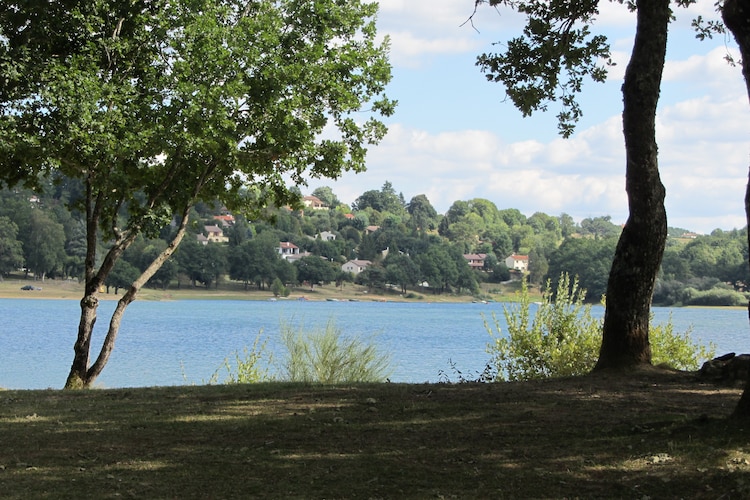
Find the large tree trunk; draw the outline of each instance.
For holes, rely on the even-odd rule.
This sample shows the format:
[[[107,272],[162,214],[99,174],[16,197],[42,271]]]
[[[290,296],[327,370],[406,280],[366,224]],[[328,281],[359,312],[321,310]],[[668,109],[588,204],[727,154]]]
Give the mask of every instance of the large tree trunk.
[[[733,34],[739,46],[742,60],[742,71],[749,99],[750,97],[750,0],[725,0],[722,13],[725,24]],[[748,379],[743,393],[733,413],[733,417],[745,419],[750,418],[750,379]],[[750,228],[750,172],[749,170],[745,199],[745,211],[749,230]],[[748,231],[748,243],[750,246],[750,231]],[[750,302],[747,309],[750,318]]]
[[[664,205],[665,190],[660,179],[658,167],[655,121],[662,74],[665,61],[668,27],[670,13],[669,0],[638,0],[637,5],[637,27],[633,50],[622,87],[624,104],[623,123],[626,151],[626,186],[630,213],[618,243],[608,282],[602,342],[599,359],[595,369],[628,367],[652,362],[648,335],[651,303],[655,280],[661,263],[667,235],[667,220]]]

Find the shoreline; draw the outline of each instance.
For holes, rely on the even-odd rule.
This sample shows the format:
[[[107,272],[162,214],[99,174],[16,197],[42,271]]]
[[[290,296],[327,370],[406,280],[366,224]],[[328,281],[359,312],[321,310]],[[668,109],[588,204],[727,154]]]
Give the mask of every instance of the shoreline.
[[[369,293],[366,288],[358,285],[347,284],[343,290],[332,285],[318,286],[313,290],[301,287],[293,288],[289,297],[274,297],[270,290],[244,289],[243,285],[236,283],[221,284],[219,289],[191,288],[170,288],[165,290],[144,288],[139,291],[136,300],[143,301],[210,300],[284,301],[289,300],[330,301],[441,303],[464,303],[476,301],[476,297],[465,295],[459,296],[450,294],[436,295],[429,293],[410,292],[415,297],[409,298],[396,293]],[[30,299],[73,300],[80,301],[83,295],[83,284],[70,280],[64,281],[49,279],[43,281],[13,277],[0,282],[0,299]],[[109,293],[103,292],[99,294],[99,300],[120,300],[124,291],[114,294],[111,288]],[[26,284],[39,288],[34,290],[21,290]],[[504,297],[505,301],[512,298],[512,294]]]

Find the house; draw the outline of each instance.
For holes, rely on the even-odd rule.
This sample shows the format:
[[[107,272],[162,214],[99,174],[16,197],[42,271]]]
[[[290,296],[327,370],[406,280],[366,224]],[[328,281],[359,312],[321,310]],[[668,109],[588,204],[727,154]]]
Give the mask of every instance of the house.
[[[230,227],[234,225],[235,219],[233,215],[229,214],[223,215],[216,215],[212,217],[217,221],[217,225],[219,225],[222,227]]]
[[[209,241],[207,237],[201,233],[200,233],[196,235],[196,236],[198,243],[205,246],[206,245],[207,245]]]
[[[356,275],[363,271],[373,263],[368,260],[358,260],[354,259],[356,260],[351,260],[341,266],[342,271],[355,274]]]
[[[309,195],[311,196],[303,196],[303,202],[304,206],[313,210],[323,210],[328,209],[328,206],[323,203],[319,198]]]
[[[337,236],[333,233],[329,231],[323,231],[318,234],[318,238],[322,240],[323,241],[335,241]]]
[[[290,242],[281,242],[278,248],[278,252],[284,259],[288,260],[294,256],[299,255],[300,251],[299,247]]]
[[[229,238],[223,234],[223,230],[215,224],[210,226],[205,226],[204,229],[207,234],[207,238],[208,242],[225,243],[229,241]]]
[[[365,233],[367,234],[371,234],[379,230],[380,228],[380,226],[372,225],[370,225],[365,228]]]
[[[464,254],[463,257],[469,263],[470,268],[475,269],[482,270],[484,267],[486,257],[487,259],[487,254]]]
[[[505,259],[505,263],[508,269],[523,272],[527,272],[529,263],[529,256],[513,254]]]

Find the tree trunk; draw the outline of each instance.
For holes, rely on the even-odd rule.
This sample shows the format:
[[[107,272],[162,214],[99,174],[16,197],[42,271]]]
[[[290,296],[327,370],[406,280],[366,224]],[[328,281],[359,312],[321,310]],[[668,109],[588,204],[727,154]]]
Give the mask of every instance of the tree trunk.
[[[96,274],[90,264],[95,260],[87,255],[87,275],[85,292],[81,302],[81,319],[79,325],[77,341],[74,346],[74,360],[65,385],[65,389],[78,389],[89,388],[100,374],[106,364],[113,349],[123,315],[128,305],[136,298],[136,294],[174,252],[184,235],[189,215],[189,206],[183,213],[182,221],[175,236],[166,248],[133,283],[129,289],[119,301],[111,318],[108,330],[96,361],[89,367],[91,340],[97,315],[99,288],[113,267],[115,262],[129,245],[135,240],[135,236],[121,240],[109,251]],[[97,233],[94,229],[92,240],[96,241]],[[97,223],[92,221],[95,228]],[[138,233],[133,231],[133,236]]]
[[[739,46],[742,60],[742,71],[748,95],[750,99],[750,0],[725,0],[723,8],[722,15],[725,25],[732,33]],[[748,379],[742,395],[732,417],[746,419],[750,418],[750,379]],[[745,209],[747,224],[750,229],[750,172],[749,170],[745,198]],[[748,307],[748,314],[750,320],[750,301]],[[750,232],[748,232],[748,243],[750,246]]]
[[[107,334],[97,359],[88,371],[84,387],[90,386],[104,368],[114,347],[123,315],[128,305],[134,301],[138,292],[159,269],[174,252],[185,234],[190,211],[186,210],[182,218],[182,222],[171,242],[152,262],[146,270],[137,278],[118,302],[111,318]]]
[[[662,74],[665,61],[668,27],[670,13],[669,0],[638,0],[637,5],[637,27],[633,51],[626,72],[623,87],[623,126],[626,150],[626,185],[630,214],[618,242],[608,282],[602,344],[599,359],[595,369],[628,367],[652,362],[648,335],[651,303],[655,280],[661,263],[667,235],[667,221],[664,203],[665,190],[659,177],[655,121]]]

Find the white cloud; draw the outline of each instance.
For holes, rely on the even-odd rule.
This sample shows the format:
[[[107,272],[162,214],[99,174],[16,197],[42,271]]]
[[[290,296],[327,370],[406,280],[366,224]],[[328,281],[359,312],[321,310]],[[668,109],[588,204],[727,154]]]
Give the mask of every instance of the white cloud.
[[[598,26],[609,30],[617,66],[610,71],[610,83],[600,91],[584,90],[583,98],[596,100],[586,103],[585,110],[594,109],[596,118],[567,141],[552,137],[555,116],[522,120],[511,104],[495,105],[502,95],[502,87],[483,84],[479,70],[465,63],[457,70],[455,55],[464,53],[470,58],[484,50],[490,50],[492,42],[515,35],[522,26],[518,18],[481,8],[475,21],[480,33],[468,26],[458,27],[471,13],[473,2],[452,0],[381,0],[380,31],[392,35],[394,64],[413,68],[407,84],[419,86],[410,92],[389,96],[403,101],[388,134],[380,146],[370,149],[367,173],[345,175],[338,181],[314,181],[308,189],[328,184],[342,201],[350,203],[367,190],[380,189],[387,180],[408,199],[424,193],[441,214],[455,201],[486,197],[501,208],[517,208],[529,216],[538,210],[554,216],[566,212],[576,219],[610,214],[618,224],[628,217],[625,187],[625,156],[621,117],[622,100],[619,88],[631,51],[636,19],[618,2],[602,2]],[[750,107],[739,69],[726,65],[723,39],[695,47],[689,23],[694,14],[712,15],[714,0],[702,0],[690,9],[678,11],[678,21],[671,26],[669,59],[665,68],[657,122],[660,170],[667,192],[666,203],[670,225],[707,233],[718,227],[725,229],[744,226],[743,200],[750,154]],[[475,71],[482,85],[472,86],[471,79],[457,77],[458,72]],[[426,65],[438,69],[419,79]],[[445,118],[436,126],[436,118]]]

